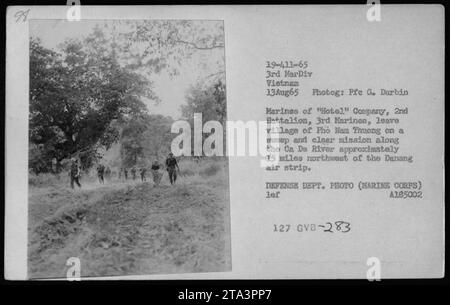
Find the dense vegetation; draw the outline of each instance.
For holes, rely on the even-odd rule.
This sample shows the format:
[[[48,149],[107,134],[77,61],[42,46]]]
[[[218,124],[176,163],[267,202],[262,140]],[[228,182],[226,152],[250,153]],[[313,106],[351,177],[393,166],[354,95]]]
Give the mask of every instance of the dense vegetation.
[[[152,22],[128,22],[124,25],[113,24],[104,28],[97,27],[82,40],[71,39],[66,41],[56,50],[46,49],[38,38],[30,38],[30,65],[29,164],[30,170],[37,174],[44,172],[59,172],[66,161],[73,156],[81,161],[82,168],[87,169],[91,167],[102,158],[100,151],[105,151],[116,143],[120,143],[121,153],[121,163],[125,166],[132,166],[167,153],[170,148],[172,118],[149,113],[144,101],[161,102],[152,90],[152,75],[166,69],[172,74],[177,74],[177,67],[174,63],[180,65],[195,52],[208,52],[215,49],[223,49],[223,30],[219,27],[201,31],[202,24],[186,21],[172,22],[156,21]],[[214,119],[224,123],[226,119],[226,108],[223,64],[218,64],[217,73],[208,76],[189,90],[186,97],[186,104],[182,109],[182,114],[186,119],[191,120],[194,112],[202,112],[204,121]],[[145,41],[145,48],[136,50],[135,41]],[[127,27],[129,31],[117,32],[115,26]]]

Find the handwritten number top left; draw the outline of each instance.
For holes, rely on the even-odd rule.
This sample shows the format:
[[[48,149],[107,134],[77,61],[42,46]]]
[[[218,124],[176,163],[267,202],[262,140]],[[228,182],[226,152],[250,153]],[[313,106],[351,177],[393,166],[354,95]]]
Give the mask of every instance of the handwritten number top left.
[[[26,10],[23,10],[16,12],[14,16],[16,17],[16,23],[21,21],[24,22],[27,20],[27,17],[30,11],[30,9]]]

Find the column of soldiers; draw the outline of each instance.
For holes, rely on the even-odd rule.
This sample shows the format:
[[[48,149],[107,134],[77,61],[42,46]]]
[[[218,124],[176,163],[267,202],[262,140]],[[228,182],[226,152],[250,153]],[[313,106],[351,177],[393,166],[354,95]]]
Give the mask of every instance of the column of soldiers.
[[[106,168],[103,164],[99,164],[97,167],[97,173],[99,181],[102,184],[104,184],[105,178],[108,180],[110,180],[111,176],[111,170],[109,166],[106,166]]]
[[[176,159],[171,152],[169,155],[166,159],[164,164],[165,165],[160,164],[158,160],[155,160],[152,164],[150,169],[153,177],[153,181],[155,186],[159,185],[163,175],[163,171],[160,170],[164,168],[164,165],[168,173],[171,185],[175,184],[177,178],[177,174],[180,170]],[[77,159],[73,158],[69,172],[72,190],[74,188],[74,184],[81,188],[80,179],[80,174],[81,170]],[[109,167],[102,164],[97,165],[97,173],[98,179],[100,184],[105,184],[105,179],[110,181],[111,175],[111,170]],[[136,181],[138,169],[134,165],[131,169],[123,168],[119,169],[118,178],[121,179],[123,173],[125,180],[128,180],[128,174],[130,171],[133,182],[135,179]],[[146,167],[140,167],[139,171],[141,182],[145,182],[147,169]]]
[[[176,159],[171,152],[169,155],[166,159],[164,165],[159,162],[158,160],[154,160],[151,165],[150,170],[153,177],[153,181],[155,186],[159,185],[163,175],[162,169],[165,167],[168,173],[170,182],[173,186],[177,179],[177,174],[180,171],[178,163]],[[121,168],[119,172],[119,178],[122,178],[122,172],[126,180],[128,180],[128,172],[130,172],[132,180],[136,180],[138,172],[140,176],[141,182],[145,182],[146,178],[147,168],[145,167],[140,167],[139,169],[134,166],[131,169]]]

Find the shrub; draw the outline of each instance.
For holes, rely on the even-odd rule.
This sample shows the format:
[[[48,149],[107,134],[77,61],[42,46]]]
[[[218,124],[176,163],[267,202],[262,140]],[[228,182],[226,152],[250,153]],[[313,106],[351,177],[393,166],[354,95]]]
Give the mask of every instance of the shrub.
[[[210,176],[216,175],[221,169],[222,168],[218,165],[219,164],[213,163],[207,165],[199,171],[200,176],[204,177],[207,176],[209,177]]]
[[[182,168],[180,171],[180,176],[194,176],[196,174],[192,169],[188,168]]]
[[[31,186],[38,187],[42,187],[61,184],[68,183],[69,179],[67,172],[63,172],[59,174],[43,173],[36,175],[32,173],[29,174],[29,185]]]

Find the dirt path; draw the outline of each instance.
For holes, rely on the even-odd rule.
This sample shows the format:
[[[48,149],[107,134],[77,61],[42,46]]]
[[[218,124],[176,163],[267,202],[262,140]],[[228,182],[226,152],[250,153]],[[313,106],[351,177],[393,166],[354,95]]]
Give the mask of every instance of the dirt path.
[[[228,188],[219,180],[214,183],[196,180],[186,181],[174,187],[165,185],[155,188],[149,183],[120,183],[78,191],[64,189],[42,190],[32,192],[30,196],[30,257],[29,272],[31,277],[64,277],[67,270],[65,264],[67,258],[74,256],[80,258],[82,276],[128,275],[137,274],[196,272],[207,271],[222,271],[230,269],[229,254],[230,250],[229,229]]]

